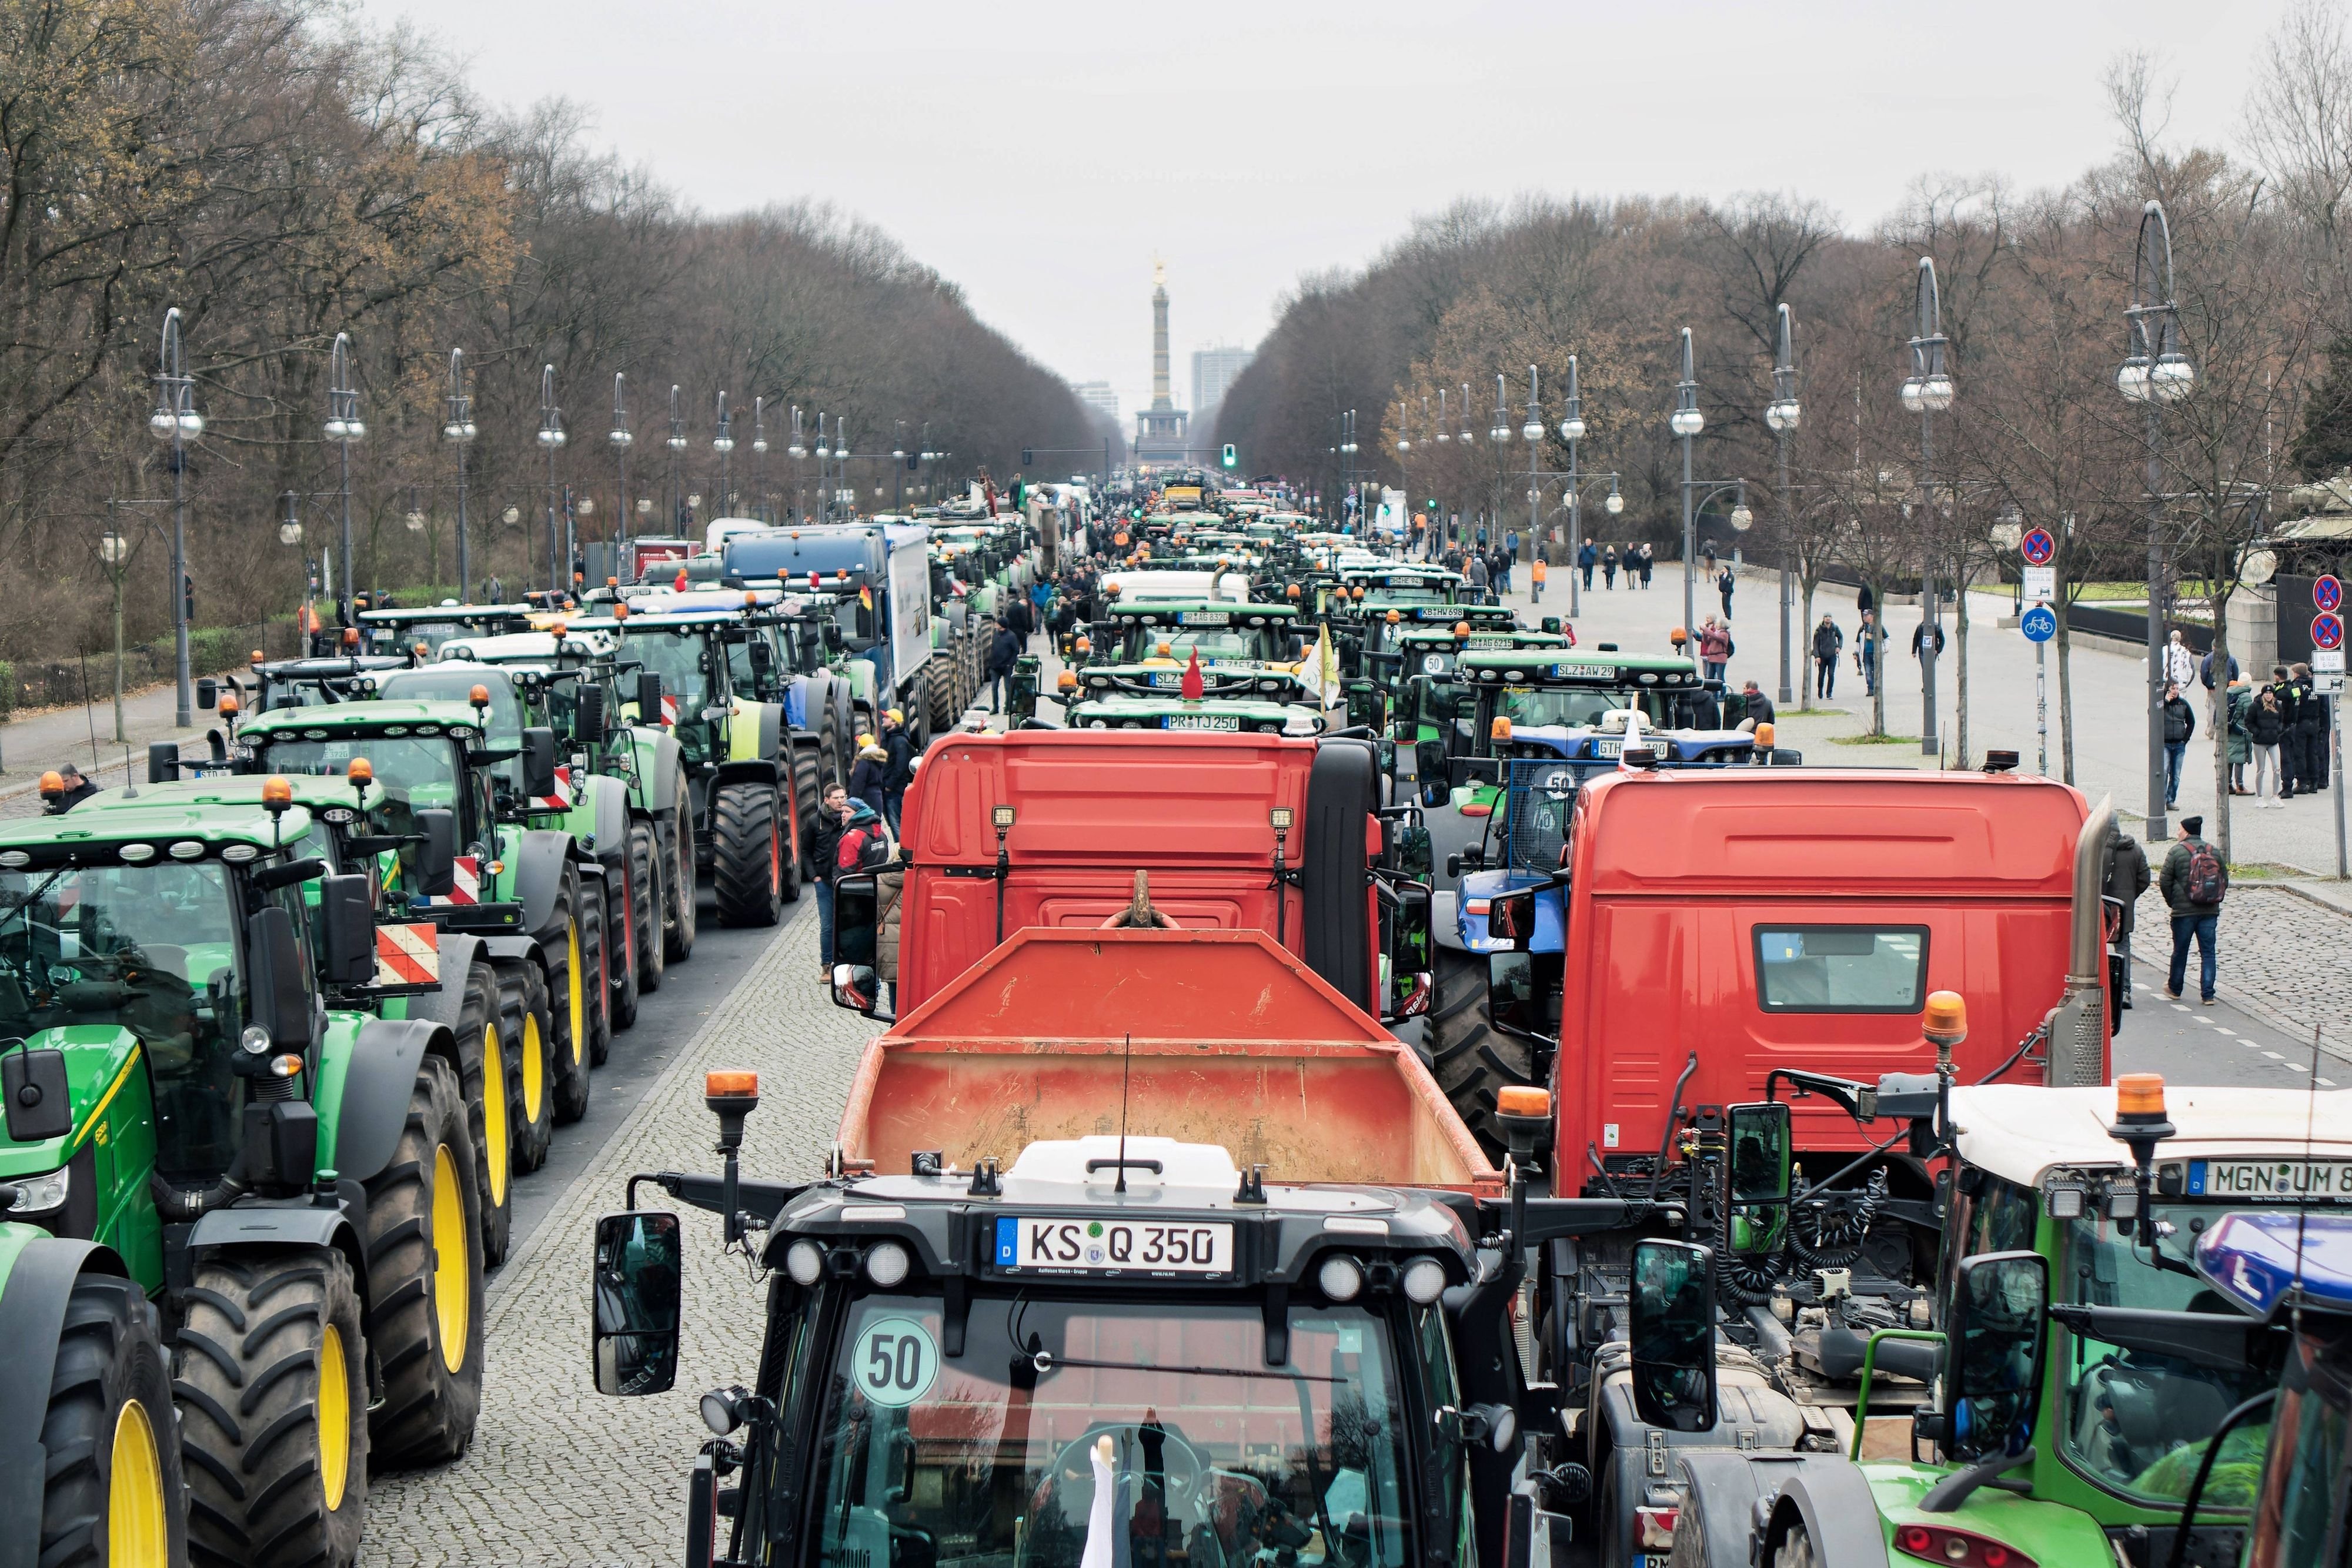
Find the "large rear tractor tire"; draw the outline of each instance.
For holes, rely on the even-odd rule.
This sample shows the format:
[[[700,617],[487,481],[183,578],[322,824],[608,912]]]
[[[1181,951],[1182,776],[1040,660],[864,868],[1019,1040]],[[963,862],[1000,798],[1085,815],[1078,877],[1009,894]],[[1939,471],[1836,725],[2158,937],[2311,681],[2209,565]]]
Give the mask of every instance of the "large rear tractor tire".
[[[467,969],[456,1033],[461,1066],[461,1091],[475,1155],[474,1173],[485,1267],[494,1268],[504,1262],[510,1246],[512,1204],[513,1140],[508,1087],[509,1058],[501,1027],[498,977],[488,961],[476,961]]]
[[[634,949],[635,866],[631,856],[625,852],[605,877],[604,940],[608,947],[605,967],[609,979],[607,1008],[613,1031],[633,1029],[639,1009],[639,980]],[[604,1059],[600,1055],[596,1063],[601,1066]]]
[[[333,1247],[214,1250],[196,1267],[177,1342],[175,1393],[188,1496],[190,1548],[195,1562],[265,1568],[346,1568],[357,1559],[370,1474],[368,1346],[350,1261]]]
[[[569,912],[559,943],[564,960],[563,973],[551,981],[556,989],[552,1049],[554,1115],[558,1126],[579,1121],[588,1106],[592,1088],[589,1051],[593,1031],[591,1011],[593,986],[588,982],[593,965],[583,917],[581,886],[575,871],[566,868],[561,897],[562,907]]]
[[[666,901],[664,912],[666,956],[668,963],[681,963],[689,960],[696,937],[698,916],[697,859],[694,827],[688,788],[680,779],[677,792],[678,803],[667,834],[668,842],[664,873]]]
[[[611,957],[609,947],[614,928],[607,921],[607,883],[603,878],[583,878],[581,909],[582,952],[584,967],[582,988],[589,1022],[588,1063],[592,1068],[604,1066],[608,1058],[615,1024],[612,1009]]]
[[[822,805],[821,768],[817,751],[804,745],[796,745],[792,751],[793,783],[795,807],[794,821],[797,832],[805,834],[809,824],[815,821]],[[794,854],[801,866],[801,875],[804,880],[814,881],[820,872],[812,860],[803,854],[797,841],[794,846]]]
[[[932,737],[951,732],[961,710],[956,706],[957,674],[954,664],[954,653],[950,652],[933,655],[924,686],[928,706],[928,728]]]
[[[771,926],[782,918],[782,877],[783,852],[776,791],[770,786],[746,782],[727,786],[716,791],[711,812],[714,838],[714,883],[719,921],[729,926]]]
[[[383,1400],[371,1417],[372,1448],[379,1469],[444,1463],[462,1456],[472,1438],[480,1405],[484,1351],[484,1282],[473,1189],[463,1176],[473,1157],[454,1075],[442,1059],[427,1056],[420,1064],[402,1138],[387,1168],[368,1184],[369,1204],[363,1244],[369,1277],[373,1343],[382,1379]]]
[[[1491,1028],[1487,1013],[1489,965],[1486,957],[1440,946],[1434,950],[1434,994],[1424,1033],[1435,1068],[1433,1073],[1466,1125],[1489,1155],[1499,1156],[1506,1149],[1496,1116],[1496,1093],[1500,1088],[1528,1083],[1532,1055],[1528,1042]]]
[[[37,1524],[27,1557],[58,1568],[104,1568],[117,1563],[186,1568],[188,1558],[182,1458],[173,1409],[173,1390],[156,1310],[131,1281],[110,1276],[89,1275],[73,1283],[51,1371],[49,1391],[38,1437],[48,1458],[45,1473],[35,1479],[39,1500],[38,1519],[11,1521],[20,1534]]]
[[[823,790],[837,784],[845,786],[847,774],[840,766],[841,745],[838,735],[835,709],[831,705],[829,686],[826,692],[826,706],[817,718],[819,784],[821,797]]]
[[[500,988],[502,1031],[506,1038],[509,1113],[509,1124],[512,1131],[514,1168],[517,1174],[534,1172],[543,1166],[551,1144],[554,1124],[552,1020],[544,976],[534,961],[510,960],[496,964]]]
[[[665,977],[667,962],[663,936],[665,894],[661,873],[663,862],[656,830],[649,821],[632,823],[629,838],[629,858],[637,983],[641,994],[658,993]]]

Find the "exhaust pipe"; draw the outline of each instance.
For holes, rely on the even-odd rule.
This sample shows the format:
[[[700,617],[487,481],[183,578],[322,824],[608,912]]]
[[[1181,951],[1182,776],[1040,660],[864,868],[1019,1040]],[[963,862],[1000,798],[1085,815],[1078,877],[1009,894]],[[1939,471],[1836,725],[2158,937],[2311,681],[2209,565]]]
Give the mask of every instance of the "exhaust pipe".
[[[2079,833],[2074,854],[2067,970],[2063,997],[2046,1019],[2047,1082],[2053,1087],[2090,1087],[2105,1083],[2108,1031],[2103,897],[2108,841],[2116,820],[2111,797],[2105,797],[2086,819]]]

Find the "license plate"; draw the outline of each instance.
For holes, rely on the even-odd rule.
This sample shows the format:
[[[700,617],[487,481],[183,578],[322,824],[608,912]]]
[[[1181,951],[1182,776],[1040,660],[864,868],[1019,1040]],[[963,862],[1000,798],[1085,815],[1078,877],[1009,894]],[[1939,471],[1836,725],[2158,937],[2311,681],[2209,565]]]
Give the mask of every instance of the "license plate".
[[[1592,743],[1594,756],[1604,758],[1616,758],[1622,756],[1624,742],[1618,738],[1597,738]]]
[[[1633,1555],[1631,1568],[1668,1568],[1671,1553],[1636,1553]]]
[[[1225,626],[1231,623],[1231,613],[1226,612],[1181,612],[1180,619],[1182,625]]]
[[[1465,647],[1472,651],[1498,651],[1508,650],[1514,647],[1514,640],[1506,636],[1482,636],[1473,635],[1466,640]]]
[[[1000,1270],[1062,1275],[1213,1276],[1234,1272],[1233,1227],[1229,1224],[1004,1217],[995,1219],[994,1264]]]
[[[1152,674],[1150,684],[1154,688],[1176,689],[1181,687],[1182,680],[1182,672],[1162,672]]]
[[[1163,718],[1162,727],[1167,730],[1234,732],[1239,730],[1241,724],[1239,716],[1233,715],[1170,715]]]
[[[2192,1160],[2188,1163],[2187,1192],[2189,1197],[2231,1199],[2292,1201],[2306,1198],[2352,1202],[2352,1160]]]

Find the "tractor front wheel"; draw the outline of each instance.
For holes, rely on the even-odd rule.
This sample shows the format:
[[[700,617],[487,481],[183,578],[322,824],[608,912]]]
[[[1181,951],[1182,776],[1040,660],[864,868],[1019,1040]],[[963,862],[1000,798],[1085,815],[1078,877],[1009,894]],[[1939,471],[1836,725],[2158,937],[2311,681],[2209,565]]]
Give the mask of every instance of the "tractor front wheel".
[[[604,968],[609,979],[607,1009],[612,1031],[634,1028],[639,1008],[639,978],[634,955],[635,900],[638,894],[632,855],[623,853],[605,877],[604,940],[608,948]],[[604,1058],[600,1054],[596,1061],[602,1066]]]
[[[1434,952],[1434,992],[1424,1034],[1434,1065],[1434,1076],[1466,1125],[1490,1155],[1500,1156],[1505,1148],[1496,1118],[1496,1093],[1500,1088],[1528,1083],[1532,1056],[1528,1042],[1493,1029],[1487,1017],[1489,963],[1486,956],[1438,946]]]
[[[553,1082],[555,1070],[552,1048],[553,1024],[544,976],[533,960],[501,960],[494,966],[499,980],[501,1030],[506,1042],[506,1071],[515,1172],[522,1175],[538,1170],[545,1162],[551,1142],[554,1124]]]
[[[177,1343],[176,1398],[186,1481],[191,1549],[200,1560],[275,1568],[313,1564],[348,1568],[358,1553],[370,1469],[368,1345],[350,1261],[334,1247],[211,1251],[195,1270]]]
[[[589,978],[593,962],[583,917],[583,891],[574,871],[566,868],[561,897],[565,926],[556,940],[564,962],[563,974],[551,982],[557,989],[553,1043],[555,1120],[560,1126],[578,1121],[585,1113],[591,1092],[590,1047],[594,1030],[590,1011],[593,989]]]
[[[665,975],[666,967],[663,861],[656,831],[650,821],[632,823],[629,837],[629,867],[638,988],[643,995],[659,992]]]
[[[461,1456],[471,1441],[480,1405],[484,1353],[483,1273],[472,1186],[462,1176],[474,1159],[454,1076],[445,1061],[428,1055],[420,1065],[401,1140],[387,1168],[369,1184],[365,1249],[375,1352],[381,1373],[383,1400],[371,1420],[373,1449],[384,1466],[415,1466],[445,1462]]]
[[[131,1281],[92,1274],[73,1283],[51,1369],[47,1406],[38,1435],[48,1459],[45,1472],[33,1479],[40,1499],[38,1519],[17,1521],[20,1530],[38,1523],[26,1559],[75,1567],[127,1563],[184,1568],[188,1562],[182,1457],[173,1415],[173,1389],[155,1308]]]
[[[664,912],[667,962],[680,963],[689,960],[696,937],[698,913],[697,861],[694,827],[686,781],[679,779],[677,791],[678,803],[668,834],[667,852],[663,869],[667,899]]]
[[[485,1266],[495,1268],[506,1260],[510,1242],[513,1139],[508,1083],[510,1057],[502,1030],[497,976],[488,962],[478,961],[468,967],[456,1032],[460,1062],[461,1092],[475,1153],[475,1178]]]
[[[719,919],[723,925],[769,926],[781,920],[782,895],[782,847],[777,793],[772,786],[747,782],[726,786],[716,790],[711,813],[714,836],[714,884]]]

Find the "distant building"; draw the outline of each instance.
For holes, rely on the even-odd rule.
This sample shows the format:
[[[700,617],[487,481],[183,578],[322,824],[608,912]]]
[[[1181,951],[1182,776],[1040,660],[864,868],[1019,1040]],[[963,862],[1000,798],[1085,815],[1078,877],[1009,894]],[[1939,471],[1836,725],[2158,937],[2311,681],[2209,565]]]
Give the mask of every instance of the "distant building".
[[[1074,384],[1072,390],[1084,405],[1106,416],[1116,424],[1120,419],[1118,398],[1111,384],[1106,381],[1094,381]]]
[[[1171,386],[1169,339],[1169,298],[1164,283],[1164,266],[1155,260],[1153,295],[1153,401],[1149,408],[1136,413],[1135,455],[1140,464],[1181,464],[1187,461],[1188,413],[1173,407]]]
[[[1252,358],[1252,350],[1231,345],[1195,350],[1192,355],[1192,408],[1196,419],[1205,419],[1217,408],[1231,385]]]

